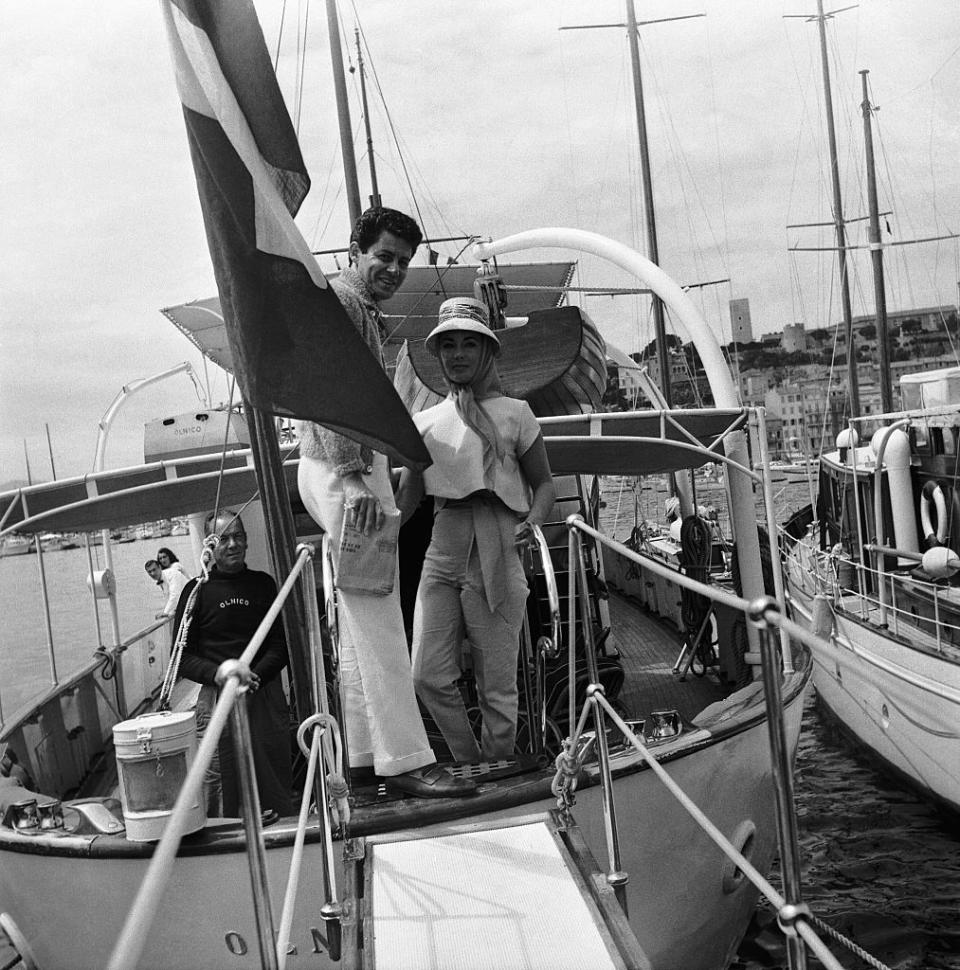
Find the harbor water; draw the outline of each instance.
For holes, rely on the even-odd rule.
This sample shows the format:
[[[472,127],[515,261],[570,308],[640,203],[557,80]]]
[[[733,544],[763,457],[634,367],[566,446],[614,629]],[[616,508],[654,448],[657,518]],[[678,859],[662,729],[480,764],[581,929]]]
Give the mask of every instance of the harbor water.
[[[805,709],[795,783],[804,895],[814,914],[893,970],[960,970],[960,820],[939,812],[869,764],[824,718],[811,694]],[[50,663],[43,606],[38,591],[36,555],[0,558],[0,608],[4,617],[0,641],[0,703],[7,718],[49,683]],[[56,649],[54,662],[61,680],[89,658],[98,641],[92,598],[86,584],[87,554],[83,548],[45,553],[43,559],[50,595],[50,617]],[[121,603],[120,632],[124,638],[150,624],[165,599],[143,570],[143,563],[166,545],[192,568],[190,540],[184,535],[113,545],[113,562]],[[733,970],[774,970],[787,967],[785,950],[771,910],[761,904]],[[617,521],[613,532],[622,540],[638,520],[658,518],[664,495],[657,489],[644,491],[607,485],[603,518]],[[780,520],[809,499],[806,484],[775,486]],[[723,507],[722,490],[708,480],[698,492],[698,503]],[[849,970],[873,965],[834,943],[830,948]],[[112,640],[109,613],[100,603],[100,622],[104,643]],[[94,568],[103,568],[102,549],[94,547]],[[779,874],[774,870],[771,881],[779,889]]]

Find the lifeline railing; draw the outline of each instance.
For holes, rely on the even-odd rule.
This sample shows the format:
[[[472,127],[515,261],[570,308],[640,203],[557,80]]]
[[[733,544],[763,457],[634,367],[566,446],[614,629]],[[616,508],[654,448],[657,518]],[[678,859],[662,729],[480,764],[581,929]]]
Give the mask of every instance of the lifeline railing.
[[[336,892],[333,849],[333,822],[329,814],[327,780],[317,768],[325,748],[329,761],[337,760],[341,777],[332,776],[342,811],[348,812],[345,784],[342,777],[343,753],[335,719],[326,711],[326,679],[316,602],[312,562],[314,547],[304,543],[286,580],[240,658],[223,663],[217,673],[222,688],[210,720],[109,961],[106,970],[129,970],[137,964],[172,872],[190,810],[200,796],[205,771],[212,759],[229,716],[233,716],[235,752],[243,797],[243,818],[261,963],[264,970],[283,970],[299,877],[311,798],[315,799],[324,848],[322,857],[325,900],[320,912],[328,927],[328,948],[335,959],[340,955],[340,908]],[[250,664],[279,615],[295,583],[301,575],[305,585],[312,660],[311,677],[319,710],[299,726],[297,741],[307,758],[307,772],[279,931],[275,927],[266,873],[265,850],[245,696]],[[332,610],[332,574],[328,536],[323,538],[323,573],[328,621]],[[304,735],[313,727],[309,748]]]
[[[903,608],[899,603],[898,593],[904,581],[897,575],[885,569],[875,569],[865,563],[812,548],[800,540],[797,558],[802,567],[791,574],[791,582],[807,594],[822,594],[851,612],[857,612],[862,620],[870,620],[873,613],[873,622],[889,628],[897,635],[913,635],[919,629],[930,637],[939,653],[945,653],[945,645],[960,649],[960,627],[945,621],[944,613],[950,614],[951,609],[944,609],[944,601],[955,609],[957,599],[953,588],[910,576],[907,580],[912,590],[924,591],[929,596],[933,615],[927,615]],[[876,544],[866,544],[864,550],[881,558],[886,555],[903,557],[910,555],[919,561],[920,555]],[[844,597],[856,598],[854,603],[844,602]],[[849,570],[849,579],[844,581],[843,570]]]
[[[713,586],[709,587],[633,551],[587,525],[578,514],[568,518],[570,563],[569,644],[570,653],[570,724],[577,727],[565,744],[566,770],[560,769],[555,784],[560,808],[568,811],[579,766],[575,764],[587,718],[593,712],[609,868],[607,877],[626,911],[627,872],[622,871],[611,765],[604,719],[607,715],[671,793],[737,867],[777,909],[779,924],[786,935],[791,970],[805,970],[805,943],[828,970],[844,970],[813,929],[814,922],[848,945],[853,945],[816,918],[802,901],[797,832],[789,754],[782,715],[781,660],[789,673],[788,657],[781,657],[775,631],[815,647],[817,638],[785,617],[775,600],[766,596],[750,602]],[[584,535],[681,586],[705,593],[716,601],[746,613],[761,633],[762,670],[766,699],[785,896],[779,894],[688,797],[608,703],[598,673],[596,647],[590,622],[582,624],[590,684],[579,719],[575,707],[575,636],[576,602],[588,618],[586,559],[582,539]],[[223,681],[221,695],[106,969],[123,970],[136,966],[176,859],[189,807],[197,800],[206,770],[231,712],[234,718],[234,740],[244,802],[244,823],[261,962],[263,970],[284,970],[287,940],[297,888],[311,796],[315,797],[322,834],[325,900],[320,912],[328,927],[328,948],[333,959],[339,958],[339,907],[334,876],[333,829],[324,774],[316,770],[324,751],[342,767],[343,743],[335,720],[323,709],[300,725],[297,741],[307,757],[307,774],[279,931],[275,927],[266,876],[265,853],[245,700],[245,681],[252,661],[301,573],[308,590],[313,591],[312,546],[301,545],[293,569],[241,657],[223,664],[217,677]],[[311,635],[312,675],[318,706],[326,708],[326,683],[315,596],[305,596]],[[322,560],[326,612],[333,645],[333,663],[338,665],[335,609],[329,540],[325,535]],[[304,735],[311,728],[315,729],[308,749]],[[344,811],[350,812],[344,797],[340,799]],[[345,793],[347,785],[342,777],[338,783]],[[541,556],[550,556],[539,541]]]
[[[668,790],[732,862],[775,907],[779,924],[786,937],[788,962],[792,970],[806,970],[806,945],[828,970],[845,970],[813,929],[815,923],[879,969],[884,966],[813,915],[802,899],[797,826],[795,815],[791,767],[782,710],[781,673],[791,672],[787,656],[782,656],[777,631],[815,648],[818,638],[787,618],[774,598],[761,597],[751,602],[712,586],[707,587],[647,557],[638,554],[587,525],[578,514],[568,517],[571,595],[570,629],[572,634],[574,594],[579,597],[582,609],[586,605],[587,575],[582,536],[586,536],[659,575],[746,614],[761,634],[761,663],[776,801],[777,827],[785,895],[778,893],[681,789],[608,702],[598,676],[596,648],[590,623],[584,623],[584,638],[590,683],[579,718],[575,718],[574,669],[571,654],[570,723],[576,729],[565,743],[554,788],[561,811],[569,811],[580,765],[581,738],[591,711],[593,716],[609,870],[606,876],[626,912],[626,886],[629,877],[621,865],[612,773],[604,717],[608,716],[627,742],[635,749]]]

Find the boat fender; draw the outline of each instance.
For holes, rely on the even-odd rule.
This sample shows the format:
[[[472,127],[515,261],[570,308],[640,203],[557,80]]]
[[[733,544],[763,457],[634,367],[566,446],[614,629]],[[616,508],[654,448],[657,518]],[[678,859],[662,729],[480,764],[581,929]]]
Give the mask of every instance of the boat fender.
[[[960,568],[960,556],[950,548],[942,546],[936,546],[923,553],[921,566],[924,572],[934,579],[946,579],[954,575]]]
[[[818,637],[826,640],[830,638],[833,632],[834,624],[834,615],[830,599],[822,594],[817,594],[814,598],[812,608],[812,617],[811,624],[812,632]]]
[[[925,483],[922,490],[920,500],[920,516],[924,537],[928,548],[943,544],[947,531],[947,513],[945,496],[939,483],[933,479]],[[936,512],[936,525],[935,529],[931,518],[931,502]]]
[[[87,587],[93,592],[96,599],[109,599],[115,596],[116,590],[116,583],[114,575],[110,569],[104,569],[102,570],[95,570],[90,573],[87,578]]]

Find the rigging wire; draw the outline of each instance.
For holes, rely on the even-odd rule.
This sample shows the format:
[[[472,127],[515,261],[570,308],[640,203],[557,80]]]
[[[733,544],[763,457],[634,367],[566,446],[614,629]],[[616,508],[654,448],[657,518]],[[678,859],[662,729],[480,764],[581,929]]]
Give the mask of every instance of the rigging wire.
[[[419,201],[413,187],[404,156],[400,152],[399,142],[392,116],[387,105],[374,60],[371,53],[359,15],[355,0],[351,0],[351,4],[357,24],[357,29],[363,42],[364,48],[367,52],[367,61],[379,98],[387,119],[390,132],[397,150],[414,209],[417,215],[417,220],[421,227],[425,226]]]

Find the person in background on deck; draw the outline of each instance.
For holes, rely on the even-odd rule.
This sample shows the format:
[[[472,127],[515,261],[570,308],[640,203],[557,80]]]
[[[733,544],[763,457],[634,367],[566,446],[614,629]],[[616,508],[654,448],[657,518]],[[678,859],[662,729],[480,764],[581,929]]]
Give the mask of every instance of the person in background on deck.
[[[178,557],[168,547],[162,547],[158,550],[157,557],[157,561],[165,574],[165,578],[168,571],[173,570],[180,573],[187,579],[191,578],[179,561]]]
[[[338,601],[342,680],[352,774],[358,780],[366,769],[384,778],[388,790],[419,796],[460,796],[476,791],[474,782],[457,778],[438,765],[428,741],[414,692],[397,582],[386,597],[340,590]],[[387,458],[350,439],[311,422],[300,422],[299,493],[310,516],[332,537],[335,563],[344,517],[368,534],[381,528],[387,514],[396,510]],[[383,319],[379,304],[395,294],[406,276],[408,265],[423,237],[415,220],[396,210],[376,207],[364,211],[353,228],[349,249],[350,264],[331,284],[346,312],[382,366]]]
[[[435,497],[435,525],[423,568],[415,610],[412,656],[415,688],[442,732],[454,758],[462,763],[510,758],[514,754],[518,708],[517,668],[520,633],[529,590],[517,547],[532,541],[532,526],[543,524],[555,502],[555,490],[540,428],[527,402],[502,395],[495,359],[500,353],[500,341],[489,328],[486,304],[470,298],[452,298],[441,304],[438,325],[427,337],[424,344],[439,360],[450,393],[444,401],[413,416],[434,462],[422,475],[404,469],[397,502],[406,517],[417,507],[424,490]],[[462,634],[469,640],[482,717],[481,745],[477,745],[458,686]]]
[[[144,568],[147,574],[154,583],[159,587],[161,592],[166,596],[166,584],[163,577],[161,568],[156,559],[149,559],[144,564]]]
[[[152,578],[154,576],[149,567],[151,562],[161,570],[162,583],[157,583],[167,590],[167,598],[163,609],[154,615],[157,620],[173,616],[176,610],[182,591],[189,581],[190,577],[175,555],[168,548],[162,548],[158,551],[157,560],[149,560],[145,567]]]
[[[218,671],[223,661],[240,657],[277,595],[277,585],[269,574],[247,568],[246,562],[247,537],[241,518],[229,511],[207,515],[205,535],[218,534],[220,539],[213,552],[214,562],[206,582],[201,584],[194,606],[179,669],[180,675],[202,684],[197,704],[197,724],[201,735],[209,721],[219,693]],[[277,619],[250,666],[250,678],[246,683],[250,732],[260,803],[265,821],[292,814],[292,774],[290,756],[289,711],[280,676],[289,659],[282,624]],[[232,721],[228,721],[219,746],[219,779],[215,768],[205,778],[208,816],[239,816],[241,800],[232,734]],[[176,611],[175,630],[179,630],[183,614],[197,579],[191,579],[184,588]],[[222,812],[216,803],[218,782],[222,792]]]

